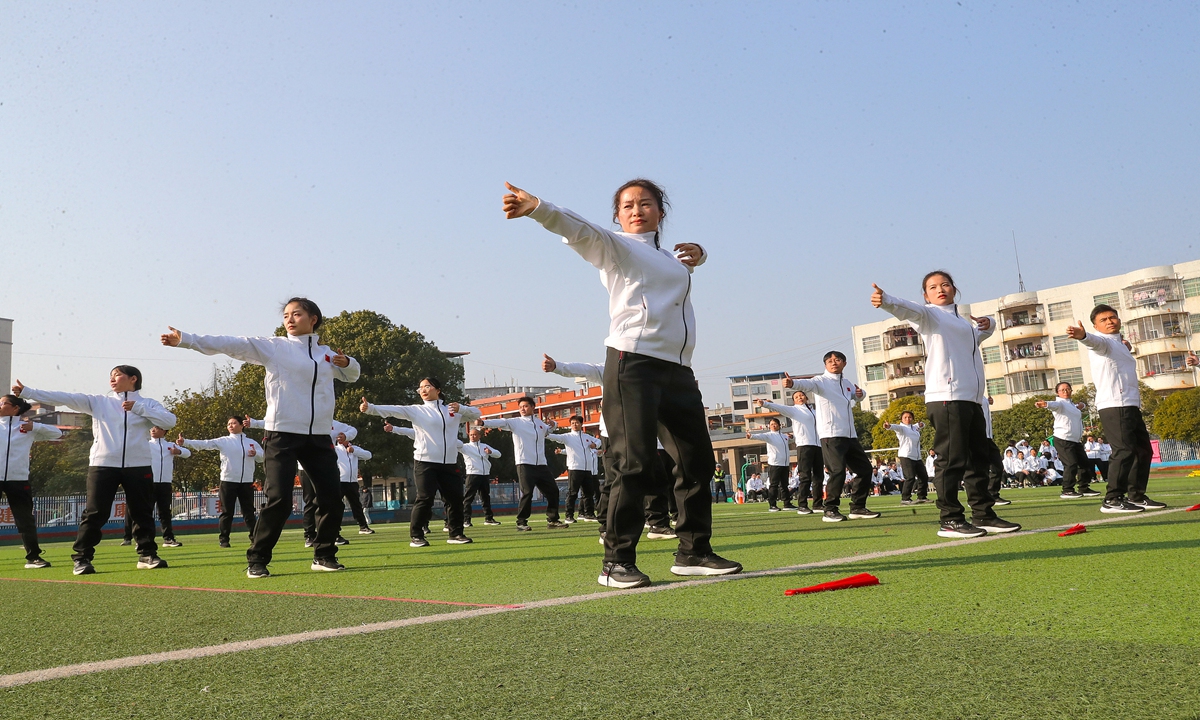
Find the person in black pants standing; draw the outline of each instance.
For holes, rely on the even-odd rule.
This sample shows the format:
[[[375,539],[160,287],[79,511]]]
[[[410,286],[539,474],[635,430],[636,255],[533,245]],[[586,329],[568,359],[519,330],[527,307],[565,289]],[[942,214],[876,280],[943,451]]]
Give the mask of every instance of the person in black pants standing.
[[[0,453],[3,471],[0,475],[0,494],[6,497],[26,553],[25,569],[41,569],[51,567],[50,563],[41,558],[32,490],[29,480],[30,453],[34,442],[59,439],[63,433],[56,427],[20,419],[21,415],[30,410],[30,404],[15,395],[0,396]]]
[[[254,477],[256,464],[262,463],[265,457],[262,447],[244,434],[243,419],[235,415],[227,419],[228,436],[207,440],[187,440],[181,434],[175,443],[193,450],[217,450],[220,455],[220,474],[219,497],[221,508],[219,518],[219,545],[223,548],[229,548],[235,504],[240,505],[243,517],[251,539],[253,539],[256,520],[254,501]]]
[[[817,430],[816,415],[813,407],[809,405],[808,397],[802,390],[796,390],[792,395],[794,405],[790,406],[767,401],[761,402],[761,406],[792,419],[792,434],[796,446],[798,485],[797,498],[798,502],[797,513],[801,515],[807,515],[823,511],[823,471],[824,463],[821,451],[821,443]],[[808,500],[811,496],[812,508],[808,507]]]
[[[298,465],[303,466],[316,489],[316,538],[312,571],[337,571],[345,568],[337,560],[337,539],[344,510],[336,455],[328,429],[332,427],[335,397],[334,379],[354,383],[361,373],[357,361],[320,343],[317,333],[323,319],[318,305],[307,298],[291,298],[283,308],[284,337],[244,337],[191,335],[172,328],[160,338],[164,345],[192,349],[208,355],[223,354],[244,361],[265,366],[266,428],[262,443],[266,476],[263,485],[267,501],[261,512],[247,556],[247,576],[252,579],[268,577],[273,550],[292,511],[294,480]]]
[[[173,466],[175,457],[191,457],[191,451],[165,439],[165,430],[158,427],[151,427],[151,441],[154,501],[161,527],[164,547],[179,547],[183,545],[174,537],[172,522]],[[132,541],[132,518],[127,512],[125,522],[125,533],[122,545],[129,545]]]
[[[558,508],[560,496],[558,485],[549,469],[546,455],[545,442],[553,427],[535,416],[536,403],[532,397],[522,397],[517,401],[519,418],[495,418],[482,421],[484,427],[506,430],[513,434],[514,454],[521,493],[516,521],[517,531],[532,531],[527,521],[532,511],[532,495],[535,488],[541,491],[547,502],[547,529],[562,529],[570,526],[559,520]]]
[[[594,498],[597,493],[595,477],[591,471],[592,455],[600,446],[600,441],[590,434],[583,432],[583,418],[577,414],[569,417],[570,432],[561,434],[549,434],[547,440],[564,446],[556,450],[556,454],[567,453],[568,489],[565,507],[565,522],[574,524],[576,498],[582,490],[583,496],[580,502],[580,516],[591,518],[595,516]]]
[[[359,471],[359,461],[368,460],[372,457],[372,453],[360,447],[351,444],[344,433],[339,433],[335,448],[338,454],[338,460],[341,483],[344,500],[349,504],[352,516],[358,524],[360,535],[370,535],[375,533],[369,526],[359,495],[358,475]]]
[[[468,432],[468,442],[458,449],[464,460],[467,478],[463,504],[464,526],[470,527],[473,501],[478,495],[485,517],[485,525],[496,526],[502,524],[494,518],[490,501],[491,459],[502,457],[500,452],[485,443],[481,443],[481,433],[478,428],[472,427]]]
[[[506,218],[530,216],[598,269],[609,296],[610,325],[603,381],[605,399],[603,409],[612,459],[605,556],[598,582],[607,587],[627,588],[647,585],[651,580],[636,567],[636,550],[644,523],[646,493],[655,487],[656,440],[661,439],[665,449],[676,462],[674,492],[680,517],[675,529],[679,543],[671,573],[686,576],[740,573],[742,565],[717,556],[711,547],[712,505],[708,490],[714,456],[703,403],[690,363],[696,337],[695,320],[690,300],[692,270],[705,260],[703,247],[683,242],[670,251],[659,244],[660,226],[667,208],[665,193],[653,182],[638,178],[619,187],[613,198],[613,217],[622,227],[618,234],[509,185],[503,202]]]
[[[729,495],[726,486],[726,474],[721,463],[716,463],[713,476],[713,484],[714,488],[713,495],[713,503],[727,502]]]
[[[1058,399],[1051,401],[1039,401],[1035,403],[1037,407],[1051,410],[1054,418],[1054,445],[1063,464],[1062,486],[1061,499],[1079,499],[1085,497],[1096,497],[1101,494],[1090,488],[1083,468],[1089,461],[1081,441],[1082,437],[1082,410],[1087,406],[1071,402],[1072,387],[1070,383],[1060,381],[1055,389]]]
[[[102,538],[102,528],[108,520],[118,487],[124,489],[126,497],[126,512],[132,515],[133,533],[137,543],[138,569],[164,569],[168,565],[157,556],[157,545],[154,540],[152,458],[150,444],[150,429],[155,426],[168,429],[175,425],[176,417],[155,400],[141,396],[142,374],[136,367],[120,364],[110,372],[109,384],[112,391],[109,395],[92,395],[45,391],[24,387],[18,379],[12,389],[13,394],[26,400],[61,406],[92,416],[94,441],[90,452],[87,479],[87,498],[73,550],[74,575],[94,574],[93,558],[96,546]]]
[[[898,439],[898,457],[903,477],[903,482],[901,487],[902,505],[912,504],[912,496],[915,489],[918,503],[926,503],[929,479],[922,461],[920,430],[924,428],[924,423],[914,423],[915,416],[910,410],[901,412],[900,423],[895,425],[884,422],[883,428],[894,431]]]

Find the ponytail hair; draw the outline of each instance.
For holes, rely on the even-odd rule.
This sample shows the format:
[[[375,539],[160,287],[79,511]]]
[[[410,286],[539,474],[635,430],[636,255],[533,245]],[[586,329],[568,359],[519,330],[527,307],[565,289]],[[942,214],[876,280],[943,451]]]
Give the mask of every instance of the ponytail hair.
[[[1,396],[6,399],[18,408],[18,416],[22,415],[30,410],[32,406],[28,401],[15,395],[9,394]]]
[[[112,370],[118,371],[125,375],[136,378],[134,385],[134,391],[140,391],[142,387],[142,374],[138,368],[130,365],[117,365]]]

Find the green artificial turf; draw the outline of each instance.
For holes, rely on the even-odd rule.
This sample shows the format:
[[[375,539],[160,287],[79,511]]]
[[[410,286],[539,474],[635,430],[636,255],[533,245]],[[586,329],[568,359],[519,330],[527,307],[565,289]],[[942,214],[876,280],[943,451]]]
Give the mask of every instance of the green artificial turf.
[[[0,717],[60,717],[64,706],[91,708],[80,717],[595,717],[1200,717],[1199,513],[1179,512],[1101,525],[1073,538],[1044,533],[863,561],[849,565],[598,600],[198,660],[131,669],[0,690]],[[243,576],[245,539],[231,551],[218,549],[212,535],[183,535],[185,547],[161,551],[173,565],[168,571],[135,571],[132,550],[107,539],[98,552],[96,582],[148,583],[509,603],[596,592],[600,556],[593,525],[517,535],[510,522],[498,528],[475,527],[473,545],[408,549],[406,527],[379,525],[377,536],[354,536],[339,556],[352,570],[339,574],[312,573],[298,533],[286,532],[268,580],[250,581]],[[0,646],[0,674],[75,662],[448,611],[454,606],[0,581],[9,640]],[[752,570],[938,543],[934,506],[900,507],[894,496],[872,500],[884,519],[831,526],[812,516],[766,512],[765,504],[715,508],[715,546]],[[1099,520],[1098,501],[1060,501],[1052,488],[1006,492],[1015,502],[1000,513],[1030,528]],[[50,571],[24,571],[19,547],[0,547],[0,577],[70,578],[69,543],[46,546]],[[1150,495],[1176,507],[1200,502],[1200,478],[1157,474]],[[880,587],[786,598],[782,590],[869,571],[882,579]],[[638,564],[658,582],[668,582],[673,541],[643,541]]]

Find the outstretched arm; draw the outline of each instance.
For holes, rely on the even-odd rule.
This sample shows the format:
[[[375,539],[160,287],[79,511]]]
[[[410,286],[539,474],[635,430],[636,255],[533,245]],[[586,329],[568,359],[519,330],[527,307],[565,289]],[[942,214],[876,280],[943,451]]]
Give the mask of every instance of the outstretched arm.
[[[170,326],[169,332],[161,335],[160,340],[163,345],[191,349],[207,355],[223,354],[233,358],[254,364],[265,365],[274,354],[273,342],[275,338],[197,335],[180,331]]]

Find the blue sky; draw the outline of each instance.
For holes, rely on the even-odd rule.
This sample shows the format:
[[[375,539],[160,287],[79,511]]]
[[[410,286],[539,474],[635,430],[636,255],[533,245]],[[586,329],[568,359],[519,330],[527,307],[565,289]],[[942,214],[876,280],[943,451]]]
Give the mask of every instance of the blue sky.
[[[103,393],[108,369],[119,360],[141,365],[150,396],[205,383],[213,360],[157,345],[167,324],[201,333],[269,334],[278,322],[279,301],[308,294],[328,313],[365,308],[380,311],[449,350],[467,350],[467,381],[546,383],[537,367],[542,350],[564,360],[599,361],[607,325],[605,294],[594,270],[530,220],[505,221],[499,209],[504,180],[602,222],[614,187],[637,175],[665,184],[674,203],[664,239],[702,243],[711,257],[697,272],[694,298],[700,331],[694,362],[708,404],[728,400],[725,375],[768,370],[815,371],[825,349],[849,349],[850,325],[884,317],[869,304],[870,283],[913,297],[922,274],[936,265],[953,271],[967,302],[1016,291],[1011,234],[1017,235],[1027,287],[1047,287],[1198,257],[1200,174],[1200,8],[1186,3],[985,3],[965,1],[906,5],[875,3],[462,3],[457,5],[380,3],[0,3],[0,242],[8,281],[0,285],[0,316],[14,318],[14,376],[35,387]]]

